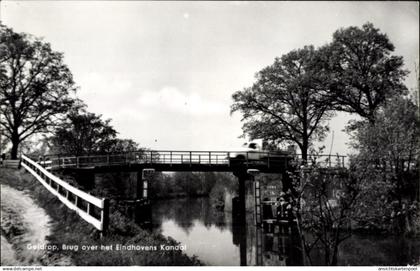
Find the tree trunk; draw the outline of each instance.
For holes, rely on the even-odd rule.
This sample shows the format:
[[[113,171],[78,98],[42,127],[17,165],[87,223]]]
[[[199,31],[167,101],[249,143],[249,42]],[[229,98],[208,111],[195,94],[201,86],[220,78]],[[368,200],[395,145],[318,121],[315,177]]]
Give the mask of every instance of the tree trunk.
[[[308,153],[309,143],[308,138],[303,138],[302,144],[301,147],[302,159],[304,162],[302,163],[306,164],[307,162],[308,157]]]
[[[332,257],[331,262],[331,266],[337,266],[338,264],[338,249],[339,243],[338,245],[337,243],[333,245],[335,246],[334,248]]]
[[[17,159],[18,155],[18,146],[19,148],[20,141],[18,137],[12,137],[12,144],[11,155],[11,159]]]

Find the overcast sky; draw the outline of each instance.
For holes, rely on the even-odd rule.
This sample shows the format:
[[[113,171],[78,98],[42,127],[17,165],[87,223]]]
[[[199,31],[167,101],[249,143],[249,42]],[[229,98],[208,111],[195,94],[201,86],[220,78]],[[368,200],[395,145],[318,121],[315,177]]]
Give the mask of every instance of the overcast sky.
[[[340,27],[359,26],[369,21],[388,35],[396,48],[395,54],[404,56],[407,70],[413,71],[407,80],[407,87],[415,87],[414,63],[419,59],[419,4],[415,2],[185,2],[59,1],[0,1],[2,22],[16,31],[30,33],[51,43],[53,50],[64,52],[65,62],[70,68],[79,87],[78,95],[88,106],[88,110],[112,119],[112,123],[122,138],[132,138],[145,147],[176,150],[215,150],[234,149],[240,146],[244,139],[237,139],[242,133],[239,113],[230,116],[231,94],[253,84],[255,73],[273,62],[275,57],[309,44],[320,46],[331,41],[332,33]],[[335,134],[333,152],[347,153],[345,143],[349,138],[341,131],[350,116],[340,114],[329,123]],[[330,147],[331,134],[324,144]]]

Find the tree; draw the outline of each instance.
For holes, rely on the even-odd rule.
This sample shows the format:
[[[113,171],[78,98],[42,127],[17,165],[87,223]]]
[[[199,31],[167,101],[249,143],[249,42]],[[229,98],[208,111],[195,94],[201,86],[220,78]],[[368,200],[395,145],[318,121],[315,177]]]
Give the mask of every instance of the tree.
[[[262,138],[270,142],[279,143],[283,141],[296,143],[300,148],[303,160],[307,160],[308,149],[312,141],[316,139],[322,140],[328,128],[324,123],[331,115],[329,101],[325,99],[324,81],[326,76],[318,65],[321,55],[311,46],[307,46],[302,49],[292,51],[275,60],[274,64],[263,69],[256,76],[257,81],[250,87],[234,93],[232,97],[234,101],[230,112],[240,111],[243,115],[243,131],[253,139]]]
[[[395,49],[386,34],[382,33],[370,23],[366,23],[360,28],[354,26],[346,28],[340,29],[333,34],[333,42],[319,50],[325,56],[323,60],[325,72],[329,77],[329,88],[331,97],[334,101],[335,109],[351,113],[356,113],[362,117],[367,119],[373,123],[375,114],[379,107],[395,95],[403,94],[407,91],[403,81],[408,72],[402,69],[404,63],[402,56],[390,56]]]
[[[68,121],[62,124],[62,126],[56,130],[52,138],[53,148],[57,151],[74,155],[88,155],[94,153],[110,152],[115,146],[117,132],[115,130],[110,124],[110,120],[102,120],[100,115],[83,111],[82,112],[76,111],[71,111],[68,116]]]
[[[118,139],[114,139],[111,146],[109,150],[109,152],[118,153],[131,152],[135,152],[140,150],[139,145],[138,143],[131,139],[122,139],[116,138]]]
[[[292,174],[294,189],[295,193],[288,193],[290,208],[296,218],[299,238],[300,238],[305,259],[311,265],[315,264],[313,260],[312,249],[318,247],[324,258],[323,265],[337,265],[339,256],[338,251],[339,245],[345,240],[351,236],[350,227],[350,222],[354,217],[356,207],[359,194],[361,190],[358,182],[354,178],[349,178],[347,170],[341,169],[322,168],[319,164],[314,164],[309,167],[303,167]]]
[[[417,158],[420,152],[419,148],[420,124],[417,107],[410,99],[402,97],[394,97],[384,108],[375,114],[375,124],[365,121],[356,122],[348,129],[352,131],[352,147],[358,151],[357,155],[352,158],[352,165],[354,174],[365,187],[363,200],[365,204],[361,206],[358,222],[362,224],[382,228],[382,225],[391,225],[393,217],[394,230],[401,232],[409,231],[410,223],[416,207],[414,203],[419,179]],[[383,192],[380,197],[372,195],[379,190],[378,186]]]
[[[71,95],[75,90],[72,74],[68,68],[63,62],[63,54],[52,50],[50,44],[25,33],[17,33],[3,25],[0,26],[0,123],[7,137],[12,143],[11,153],[12,159],[16,159],[20,143],[32,135],[38,133],[51,131],[60,116],[67,112],[73,103]]]

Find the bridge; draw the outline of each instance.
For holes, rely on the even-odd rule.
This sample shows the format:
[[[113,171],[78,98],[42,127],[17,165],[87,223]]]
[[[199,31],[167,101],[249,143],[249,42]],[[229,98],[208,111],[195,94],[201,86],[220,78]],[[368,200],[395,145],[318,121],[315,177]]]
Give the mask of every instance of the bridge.
[[[49,155],[38,158],[38,162],[49,170],[64,169],[88,169],[97,172],[131,171],[140,170],[147,168],[153,168],[157,171],[170,171],[235,172],[250,169],[255,169],[265,173],[282,173],[293,167],[293,160],[298,164],[301,162],[300,156],[294,154],[274,152],[242,151],[235,152],[215,151],[163,151],[151,150],[147,151],[130,152],[114,154],[107,154],[76,156],[64,155]],[[345,156],[337,155],[308,155],[308,163],[312,164],[316,162],[326,167],[345,167]]]
[[[58,171],[66,173],[72,173],[78,183],[88,189],[95,185],[95,174],[107,172],[131,172],[137,174],[135,185],[136,195],[133,202],[148,203],[148,194],[149,182],[152,178],[154,172],[158,171],[231,172],[238,178],[239,188],[236,214],[239,218],[239,224],[245,225],[245,197],[246,191],[245,182],[249,180],[254,181],[255,197],[256,224],[260,226],[263,221],[260,219],[262,202],[260,198],[259,183],[256,177],[259,173],[275,173],[280,175],[279,181],[283,182],[283,190],[290,188],[291,182],[288,172],[294,170],[301,162],[299,155],[293,155],[289,153],[273,152],[242,151],[236,152],[214,151],[167,151],[146,150],[142,151],[111,154],[103,154],[82,156],[60,155],[48,155],[40,157],[29,157],[22,155],[22,166],[38,179],[49,191],[55,195],[66,205],[77,212],[82,218],[102,232],[105,232],[108,225],[109,199],[99,199],[62,181],[53,172]],[[320,163],[322,167],[345,168],[345,156],[335,155],[309,155],[308,164]]]

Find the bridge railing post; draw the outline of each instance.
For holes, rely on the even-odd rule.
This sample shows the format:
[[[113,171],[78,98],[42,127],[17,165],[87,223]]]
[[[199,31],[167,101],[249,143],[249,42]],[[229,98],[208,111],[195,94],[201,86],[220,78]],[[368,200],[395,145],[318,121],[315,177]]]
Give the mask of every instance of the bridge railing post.
[[[209,152],[209,164],[211,167],[211,152]]]

